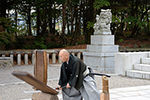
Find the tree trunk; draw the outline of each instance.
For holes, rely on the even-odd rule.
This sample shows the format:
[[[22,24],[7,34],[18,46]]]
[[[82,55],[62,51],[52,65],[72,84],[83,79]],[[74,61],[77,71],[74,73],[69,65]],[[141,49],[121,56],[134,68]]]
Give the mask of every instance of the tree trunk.
[[[93,22],[94,20],[94,15],[93,17],[94,12],[93,3],[95,1],[89,0],[88,3],[89,5],[88,12],[87,16],[88,14],[87,19],[87,21]],[[87,33],[87,39],[86,43],[90,43],[90,37],[93,33],[94,32],[93,28],[90,28]],[[92,13],[92,14],[91,15],[91,13]]]
[[[37,36],[41,35],[40,34],[40,12],[38,7],[36,8],[37,16]]]
[[[53,29],[53,34],[55,34],[55,30],[56,20],[56,13],[54,13],[54,18]]]
[[[28,11],[28,16],[27,14],[28,18],[28,26],[29,32],[28,30],[29,34],[27,35],[32,36],[31,27],[31,4],[29,4]]]
[[[56,20],[56,14],[55,9],[56,11],[55,2],[54,4],[54,14],[53,12],[54,19],[53,28],[53,32],[51,33],[55,34],[55,30]]]
[[[17,27],[17,19],[18,15],[17,17],[17,12],[15,8],[15,23]],[[17,39],[17,33],[15,31],[15,36]]]
[[[78,7],[79,6],[75,5],[75,11],[74,9],[75,15],[74,13],[75,17],[75,28],[74,37],[75,35],[74,39],[74,43],[77,43],[77,39],[78,29],[78,22],[79,24],[78,19]]]
[[[66,33],[70,35],[70,30],[69,25],[70,27],[69,22],[69,20],[67,20],[67,29],[68,33]]]
[[[86,45],[88,42],[87,30],[86,26],[87,28],[87,23],[86,25],[87,21],[87,18],[86,13],[87,15],[87,11],[88,7],[87,9],[88,6],[84,6],[86,7],[83,7],[83,32],[84,36]],[[85,0],[85,2],[83,3],[87,4],[87,0]]]
[[[63,44],[66,45],[65,33],[66,23],[66,9],[67,1],[63,6],[62,13],[63,11],[63,17],[62,18],[63,22],[62,31],[62,35],[61,33]]]
[[[51,10],[52,6],[52,3],[50,2],[49,8],[48,12],[49,10],[48,17],[49,28],[49,32],[51,35],[52,31],[52,8]]]
[[[0,17],[6,17],[6,8],[7,0],[1,0],[0,7]]]
[[[81,15],[82,11],[82,1],[80,5],[80,11],[79,9],[80,13],[79,11],[78,23],[79,21],[78,26],[78,34],[80,37],[81,33],[81,19],[82,13]]]
[[[74,28],[73,29],[74,24],[73,23],[74,17],[72,11],[72,7],[71,9],[71,34],[73,34]]]
[[[137,15],[138,15],[137,11],[138,13],[138,4],[139,6],[138,0],[136,3],[135,1],[136,5],[135,6],[133,1],[132,2],[132,10],[131,14],[134,18],[135,16],[138,17]],[[138,26],[139,25],[134,25],[134,28],[133,26],[132,31],[130,37],[134,37],[135,34],[137,30]]]

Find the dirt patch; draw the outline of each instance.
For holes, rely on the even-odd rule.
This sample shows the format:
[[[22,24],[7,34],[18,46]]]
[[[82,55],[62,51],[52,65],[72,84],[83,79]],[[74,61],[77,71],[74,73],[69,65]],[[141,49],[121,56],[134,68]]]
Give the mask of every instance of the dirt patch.
[[[123,47],[137,48],[149,48],[150,46],[150,39],[141,39],[129,38],[131,39],[123,40],[122,42],[119,40],[116,41],[115,44]]]

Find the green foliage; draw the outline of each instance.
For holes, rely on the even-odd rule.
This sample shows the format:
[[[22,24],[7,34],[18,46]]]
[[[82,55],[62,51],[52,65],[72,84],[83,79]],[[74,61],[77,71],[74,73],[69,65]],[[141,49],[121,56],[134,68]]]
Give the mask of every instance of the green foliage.
[[[23,49],[25,47],[23,47],[26,41],[26,38],[22,37],[17,37],[15,43],[15,47],[18,49]]]
[[[37,38],[36,42],[35,40],[34,43],[34,44],[32,48],[35,49],[47,49],[47,47],[44,43],[44,38],[42,36],[41,38]]]
[[[43,37],[40,38],[36,37],[38,38],[28,37],[20,36],[18,37],[17,38],[15,43],[14,41],[15,48],[20,49],[47,49],[47,46],[43,43],[45,42]]]
[[[141,43],[140,48],[150,48],[150,45],[146,44],[142,44]]]
[[[18,31],[16,28],[15,23],[14,25],[14,21],[12,21],[12,20],[8,18],[0,17],[0,44],[7,44],[11,42],[12,40],[13,42],[14,37],[14,33]]]
[[[59,4],[65,4],[66,0],[54,0]]]
[[[149,19],[150,15],[149,10],[149,5],[150,1],[148,0],[141,0],[139,3],[139,0],[92,0],[37,0],[10,0],[4,1],[6,0],[1,0],[0,5],[3,9],[0,10],[0,15],[2,16],[9,17],[11,16],[13,21],[14,19],[15,21],[17,17],[17,20],[19,32],[16,32],[16,27],[13,22],[9,23],[11,20],[7,21],[6,19],[0,19],[0,26],[2,26],[4,30],[0,32],[0,44],[8,44],[12,47],[11,42],[12,44],[11,39],[15,39],[13,37],[14,33],[18,33],[16,35],[17,38],[20,34],[23,38],[19,40],[18,38],[16,43],[16,47],[23,48],[34,48],[32,49],[41,48],[51,48],[60,46],[59,41],[56,43],[55,37],[47,37],[52,41],[51,43],[47,43],[45,38],[36,40],[33,42],[32,40],[32,44],[28,44],[29,41],[25,39],[28,34],[29,37],[29,32],[32,37],[34,31],[34,34],[38,33],[37,36],[46,36],[49,34],[56,34],[56,28],[57,26],[60,31],[60,35],[62,30],[62,26],[61,25],[65,24],[66,28],[69,27],[70,35],[70,37],[74,35],[74,30],[76,30],[71,28],[78,28],[79,31],[80,29],[85,38],[85,44],[86,42],[87,44],[90,39],[90,35],[93,33],[94,19],[96,14],[99,14],[101,9],[111,9],[112,15],[112,19],[111,28],[112,34],[116,35],[117,39],[120,39],[120,42],[129,37],[144,34],[150,34],[150,24]],[[77,38],[73,38],[71,42],[80,44],[80,43]],[[16,10],[15,11],[12,15],[14,15],[12,17],[10,11],[12,10]],[[66,37],[62,37],[62,41],[66,39]],[[65,3],[66,4],[64,8],[62,7]],[[6,12],[7,9],[8,13],[3,13],[1,12]],[[63,16],[65,16],[63,21],[62,15]],[[20,16],[15,16],[15,14],[17,14]],[[29,30],[29,29],[31,29],[31,34]],[[8,45],[4,47],[9,47]],[[81,34],[79,33],[75,33],[76,34]],[[35,11],[34,13],[31,11]],[[22,21],[21,23],[18,21]],[[68,44],[66,43],[64,42],[64,44]],[[83,43],[84,41],[80,42]],[[76,24],[79,23],[81,24]],[[121,38],[119,37],[122,36]]]
[[[119,42],[123,42],[125,40],[123,39],[119,39]]]
[[[87,24],[87,28],[89,29],[93,27],[95,22],[92,22],[88,21]]]
[[[136,44],[134,44],[133,48],[138,48],[138,45]]]
[[[85,42],[85,40],[80,41],[79,39],[78,42],[77,40],[78,45],[86,43]]]
[[[110,5],[109,1],[105,0],[95,0],[94,5],[93,7],[98,10],[99,9],[104,6],[110,6]]]
[[[130,37],[131,33],[131,31],[128,31],[123,34],[124,38],[126,38]]]
[[[143,21],[135,17],[131,16],[127,18],[122,21],[125,22],[132,23],[132,25],[138,25],[139,27],[140,28],[144,26],[144,25],[148,23],[145,21]]]
[[[119,17],[114,16],[113,14],[112,17],[112,23],[120,22],[120,21]]]
[[[63,47],[61,45],[55,42],[51,42],[53,43],[48,43],[47,46],[48,49],[55,48]]]

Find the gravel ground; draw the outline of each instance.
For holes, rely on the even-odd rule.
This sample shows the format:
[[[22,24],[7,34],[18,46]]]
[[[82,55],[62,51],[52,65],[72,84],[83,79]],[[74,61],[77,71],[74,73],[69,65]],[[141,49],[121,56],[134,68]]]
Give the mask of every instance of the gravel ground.
[[[32,98],[32,93],[29,91],[34,91],[32,86],[19,79],[15,77],[11,74],[14,71],[25,71],[33,75],[33,71],[34,67],[33,65],[29,65],[27,66],[18,66],[3,68],[0,69],[0,100],[25,100],[31,98]],[[111,78],[109,78],[109,87],[110,89],[115,88],[130,87],[135,86],[139,86],[150,85],[150,80],[138,79],[121,76],[116,75],[111,73]],[[60,72],[60,64],[50,64],[48,68],[48,86],[54,87],[52,88],[59,86],[57,85]],[[100,76],[96,76],[95,79],[98,88],[101,92],[102,86],[102,80]],[[108,72],[107,74],[109,74]]]

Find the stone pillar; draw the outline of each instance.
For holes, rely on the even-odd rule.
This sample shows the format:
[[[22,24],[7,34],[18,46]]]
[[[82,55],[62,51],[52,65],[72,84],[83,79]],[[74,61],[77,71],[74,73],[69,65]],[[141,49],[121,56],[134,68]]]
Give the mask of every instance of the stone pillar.
[[[24,59],[25,65],[28,65],[28,54],[24,54]]]
[[[81,56],[80,58],[81,54],[79,51],[77,54],[77,56],[80,60]]]
[[[56,63],[56,53],[52,53],[52,63]]]
[[[75,56],[75,53],[74,52],[70,53],[74,56]]]
[[[10,54],[11,63],[13,66],[13,54]]]
[[[111,35],[110,27],[111,19],[111,10],[107,9],[109,10],[101,10],[100,17],[98,14],[96,18],[97,22],[94,25],[94,35],[91,36],[91,45],[87,45],[87,51],[85,52],[83,52],[83,60],[86,65],[90,66],[94,69],[104,72],[114,72],[115,70],[115,53],[119,52],[118,51],[118,45],[114,45],[114,40],[115,42],[114,35]]]
[[[35,65],[35,54],[33,52],[32,57],[32,64]]]
[[[47,61],[49,65],[49,53],[47,53]]]
[[[20,65],[21,65],[21,54],[17,54],[17,64]]]
[[[2,57],[5,57],[5,54],[2,54]]]

